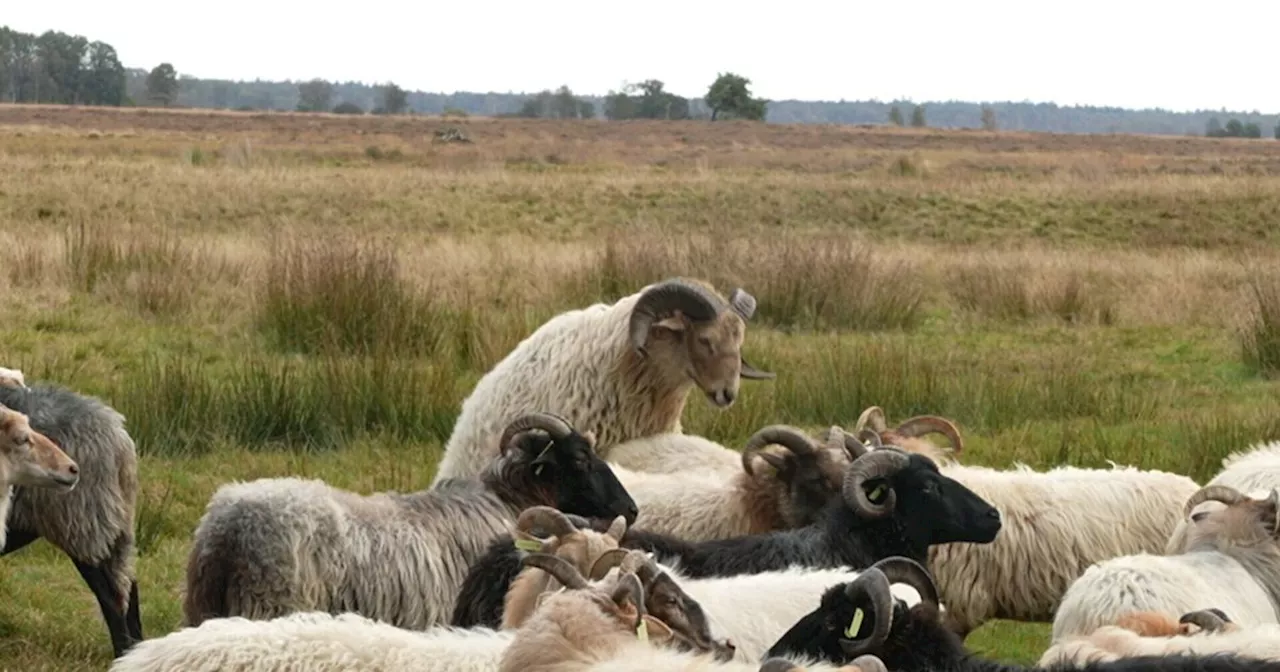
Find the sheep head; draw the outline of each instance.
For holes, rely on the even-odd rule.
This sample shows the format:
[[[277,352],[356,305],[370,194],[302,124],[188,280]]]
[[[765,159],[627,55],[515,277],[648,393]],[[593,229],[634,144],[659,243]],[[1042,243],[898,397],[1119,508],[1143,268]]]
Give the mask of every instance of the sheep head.
[[[629,338],[632,349],[641,359],[653,362],[669,371],[671,379],[692,380],[718,408],[726,408],[733,404],[738,394],[741,379],[757,380],[774,378],[775,374],[757,369],[746,362],[741,353],[747,322],[755,312],[756,300],[743,289],[735,287],[727,301],[703,283],[681,278],[674,278],[647,287],[635,303],[629,318]]]
[[[842,490],[844,504],[857,516],[867,521],[888,520],[899,528],[898,533],[922,552],[930,545],[959,542],[989,543],[995,539],[1002,526],[999,510],[960,482],[940,473],[936,464],[923,456],[906,452],[891,445],[867,452],[855,460],[846,468]]]
[[[73,490],[79,481],[78,465],[53,441],[30,427],[28,416],[0,405],[0,483],[8,485],[50,488],[66,492]]]
[[[894,428],[889,427],[883,409],[878,406],[870,406],[862,413],[855,426],[854,433],[860,440],[869,441],[874,436],[877,442],[898,446],[907,451],[924,455],[939,464],[954,462],[954,456],[963,453],[963,442],[959,430],[953,422],[945,418],[931,415],[915,416],[904,421]],[[937,434],[946,438],[950,445],[950,451],[944,449],[922,438],[931,434]]]
[[[18,389],[26,389],[24,374],[20,370],[0,367],[0,386]]]
[[[836,672],[888,672],[887,667],[878,657],[871,655],[864,655],[837,669]],[[763,661],[758,672],[807,672],[807,669],[788,659],[774,657]]]
[[[857,439],[834,426],[825,431],[820,444],[795,427],[784,425],[770,425],[759,430],[747,440],[742,452],[742,466],[747,478],[764,491],[774,490],[771,497],[760,497],[761,501],[777,502],[777,510],[761,513],[776,518],[779,524],[767,529],[803,527],[813,522],[833,498],[840,493],[847,464],[867,451]]]
[[[1255,547],[1280,543],[1280,490],[1273,489],[1263,498],[1251,497],[1229,486],[1221,485],[1209,485],[1194,493],[1184,505],[1184,516],[1190,520],[1179,552],[1187,552],[1198,548]],[[1205,510],[1195,510],[1206,502],[1217,502],[1226,506]]]
[[[607,463],[595,453],[593,434],[578,434],[564,417],[539,411],[516,418],[507,426],[501,437],[499,462],[507,466],[513,482],[519,482],[519,486],[507,485],[507,489],[515,496],[529,499],[528,503],[549,505],[567,513],[610,519],[622,515],[628,524],[634,523],[639,511],[636,504]],[[504,487],[502,478],[496,475],[485,480],[494,487]]]

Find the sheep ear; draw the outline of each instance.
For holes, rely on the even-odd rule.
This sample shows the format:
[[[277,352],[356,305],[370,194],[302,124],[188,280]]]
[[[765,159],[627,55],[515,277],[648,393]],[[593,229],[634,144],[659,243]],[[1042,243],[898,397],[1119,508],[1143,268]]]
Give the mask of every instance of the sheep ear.
[[[751,456],[751,461],[762,460],[771,466],[776,472],[779,478],[784,480],[790,475],[791,467],[791,461],[785,457],[765,450],[758,452]],[[759,471],[754,471],[754,473],[759,473]]]
[[[1273,488],[1267,500],[1267,503],[1271,511],[1272,516],[1271,525],[1271,531],[1274,536],[1280,536],[1280,489]]]
[[[651,328],[658,328],[668,330],[674,332],[683,332],[686,327],[686,322],[682,314],[677,310],[673,315],[654,322]]]

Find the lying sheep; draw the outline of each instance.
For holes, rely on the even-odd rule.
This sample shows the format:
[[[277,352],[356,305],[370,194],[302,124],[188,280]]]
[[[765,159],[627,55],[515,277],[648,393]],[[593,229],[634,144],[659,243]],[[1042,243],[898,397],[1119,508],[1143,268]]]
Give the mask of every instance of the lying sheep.
[[[14,487],[7,536],[0,555],[13,553],[41,537],[68,555],[95,597],[108,630],[114,655],[119,655],[143,636],[135,571],[135,511],[138,486],[136,446],[124,426],[126,418],[99,400],[51,385],[38,384],[31,387],[0,386],[0,404],[29,416],[30,427],[56,443],[80,468],[77,488],[65,493],[45,488]]]
[[[1241,628],[1232,623],[1219,609],[1190,612],[1176,621],[1165,614],[1145,612],[1131,615],[1116,626],[1103,626],[1086,637],[1072,637],[1056,643],[1044,653],[1038,663],[1042,667],[1063,664],[1082,665],[1093,662],[1107,662],[1142,656],[1162,656],[1176,654],[1205,655],[1220,653],[1229,653],[1252,658],[1280,662],[1280,624],[1264,624]],[[1161,630],[1153,634],[1149,630]]]
[[[0,548],[4,547],[12,486],[22,486],[36,488],[47,488],[60,493],[72,492],[79,480],[79,469],[77,463],[46,437],[31,428],[27,416],[0,405]]]
[[[591,439],[552,415],[537,413],[516,418],[500,436],[501,451],[477,481],[449,480],[432,489],[410,494],[384,493],[365,496],[329,486],[321,481],[291,478],[269,479],[223,486],[214,494],[195,532],[188,563],[184,610],[188,625],[197,625],[207,618],[238,615],[262,620],[302,610],[351,611],[406,628],[421,629],[443,622],[452,611],[465,571],[482,552],[491,538],[506,531],[521,510],[542,504],[580,515],[635,519],[636,505],[606,465],[592,450]]]
[[[1216,607],[1229,614],[1244,626],[1280,622],[1275,605],[1280,603],[1280,542],[1277,538],[1277,517],[1280,513],[1280,491],[1273,490],[1268,500],[1253,500],[1226,486],[1208,486],[1195,493],[1185,504],[1186,511],[1211,498],[1228,506],[1209,514],[1190,527],[1183,552],[1177,555],[1138,554],[1114,558],[1089,567],[1066,591],[1053,622],[1052,638],[1055,643],[1074,636],[1087,636],[1102,626],[1116,623],[1126,613],[1149,611],[1175,615]]]
[[[771,655],[811,655],[834,662],[875,658],[895,672],[1022,672],[1034,669],[981,658],[966,650],[960,638],[945,625],[939,615],[937,589],[925,567],[905,558],[891,558],[863,571],[853,582],[832,587],[818,608],[808,615],[771,650]],[[1049,669],[1059,672],[1259,672],[1275,668],[1274,663],[1229,654],[1150,656],[1079,665],[1061,665]],[[916,588],[922,598],[919,604],[909,607],[892,595],[890,585],[896,581],[906,582]]]
[[[1199,488],[1193,480],[1183,475],[1113,465],[1112,469],[1055,468],[1041,473],[1019,464],[1008,470],[958,464],[952,456],[964,450],[960,432],[951,421],[935,416],[918,416],[890,429],[879,406],[866,409],[853,431],[873,443],[881,442],[932,458],[942,473],[972,490],[1000,510],[1005,529],[992,543],[979,545],[960,543],[930,547],[928,565],[942,591],[948,623],[962,638],[990,619],[1049,622],[1069,585],[1090,565],[1123,555],[1161,552],[1182,514],[1182,504]],[[952,448],[950,454],[922,437],[935,433],[946,437]]]
[[[755,311],[755,299],[742,289],[735,289],[726,300],[703,282],[676,278],[649,286],[612,304],[598,304],[560,314],[542,325],[485,374],[464,402],[434,480],[476,476],[497,450],[493,440],[513,417],[536,410],[563,414],[579,431],[595,433],[600,454],[609,460],[612,447],[628,440],[666,432],[681,432],[680,420],[688,393],[696,384],[718,408],[727,408],[737,398],[740,378],[759,379],[774,377],[745,363],[740,355],[747,321]],[[622,462],[621,466],[644,471],[644,463]]]
[[[724,576],[782,569],[795,563],[809,567],[866,566],[885,556],[902,555],[924,559],[931,545],[961,542],[988,544],[1002,531],[1001,514],[976,493],[940,473],[933,461],[886,446],[862,455],[846,467],[839,497],[833,497],[816,521],[806,527],[763,534],[694,543],[633,528],[624,535],[621,546],[652,551],[664,562],[673,563],[682,574],[691,577]]]
[[[353,613],[299,612],[265,621],[239,617],[217,618],[141,643],[113,663],[110,672],[292,672],[303,670],[310,672],[491,672],[498,667],[506,649],[515,637],[515,631],[497,631],[490,628],[465,629],[438,627],[422,632],[403,629]],[[686,625],[686,629],[675,631],[654,619],[655,635],[663,631],[674,646],[687,646],[700,635],[687,628],[694,627],[683,614],[686,605],[661,604],[644,600],[644,583],[633,574],[628,577],[614,576],[606,583],[585,587],[597,594],[625,596],[644,608]],[[542,567],[554,574],[563,574],[563,568],[552,563],[555,557],[536,553],[525,560],[526,565]]]
[[[624,465],[630,470],[641,473],[658,474],[689,474],[693,472],[700,476],[732,477],[740,473],[742,461],[740,452],[703,437],[679,432],[664,432],[658,434],[632,439],[615,445],[609,449],[609,461],[615,470]]]
[[[7,387],[19,389],[26,389],[25,379],[24,375],[20,370],[0,367],[0,387]]]
[[[731,477],[701,473],[677,474],[652,474],[613,467],[619,479],[636,500],[641,513],[633,527],[694,542],[728,538],[802,527],[815,519],[830,499],[830,493],[839,490],[849,459],[866,452],[861,443],[836,428],[828,431],[826,443],[820,446],[797,428],[784,425],[771,425],[756,432],[746,443],[741,453],[733,452],[739,464],[737,473]]]
[[[1221,485],[1228,486],[1254,497],[1264,497],[1274,488],[1280,488],[1280,441],[1251,446],[1245,450],[1231,454],[1222,460],[1222,470],[1204,485]],[[1170,535],[1165,549],[1165,553],[1176,554],[1184,546],[1188,522],[1195,517],[1214,510],[1222,508],[1223,504],[1215,501],[1206,501],[1189,511],[1186,517],[1182,518]]]
[[[668,624],[647,611],[643,590],[635,574],[613,573],[597,584],[589,584],[580,576],[571,576],[576,570],[564,562],[561,579],[568,589],[544,595],[533,614],[515,634],[498,667],[498,672],[641,672],[753,672],[774,670],[781,661],[770,661],[767,666],[736,661],[715,661],[709,653],[696,654],[671,646],[674,636]],[[814,672],[830,672],[838,668],[819,663],[810,668]],[[884,672],[883,668],[868,668],[858,672]],[[803,665],[806,661],[791,661],[792,665]]]

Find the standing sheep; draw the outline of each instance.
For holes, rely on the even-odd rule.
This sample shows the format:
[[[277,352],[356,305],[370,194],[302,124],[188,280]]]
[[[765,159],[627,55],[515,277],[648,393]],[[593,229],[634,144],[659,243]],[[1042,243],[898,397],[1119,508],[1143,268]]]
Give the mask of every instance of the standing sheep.
[[[11,486],[23,486],[37,488],[51,488],[58,492],[65,493],[72,491],[79,480],[77,464],[45,436],[31,429],[28,418],[22,414],[0,405],[0,548],[6,543],[7,520],[10,504]]]
[[[591,440],[552,414],[536,413],[514,419],[498,440],[502,448],[478,480],[450,479],[431,489],[410,494],[382,493],[366,496],[329,486],[321,481],[283,478],[225,485],[214,494],[196,530],[188,564],[184,612],[189,626],[211,617],[240,616],[263,620],[295,611],[351,611],[402,627],[420,630],[442,622],[451,614],[467,568],[483,553],[490,539],[507,531],[522,510],[537,505],[553,506],[567,513],[608,518],[619,515],[632,522],[637,512],[633,501],[603,461],[592,451]]]
[[[464,402],[433,483],[450,478],[475,478],[497,449],[494,440],[514,417],[534,411],[560,413],[581,431],[595,433],[599,453],[608,460],[613,445],[658,433],[681,431],[681,417],[689,391],[697,385],[718,408],[728,408],[738,396],[740,379],[766,379],[774,376],[749,366],[740,355],[748,319],[754,314],[756,300],[739,287],[726,300],[704,282],[676,278],[649,286],[612,304],[598,304],[560,314],[539,327],[482,378]]]
[[[135,568],[135,509],[138,486],[136,448],[124,425],[125,417],[100,401],[59,387],[38,384],[32,387],[0,386],[0,404],[28,415],[31,427],[57,444],[80,468],[80,481],[74,490],[65,494],[42,488],[16,487],[14,491],[7,537],[0,556],[16,551],[42,537],[68,555],[95,596],[109,632],[114,654],[118,656],[143,637]]]

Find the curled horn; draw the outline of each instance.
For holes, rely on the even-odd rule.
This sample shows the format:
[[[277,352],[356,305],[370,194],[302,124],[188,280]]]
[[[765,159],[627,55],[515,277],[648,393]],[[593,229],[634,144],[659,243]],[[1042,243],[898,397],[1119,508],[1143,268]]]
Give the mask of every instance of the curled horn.
[[[646,614],[645,593],[643,586],[639,578],[634,574],[623,574],[611,595],[611,599],[617,604],[620,600],[621,596],[625,594],[629,595],[636,610],[636,619],[633,625],[635,629],[639,628]]]
[[[633,307],[629,321],[629,338],[634,349],[643,356],[646,352],[646,346],[651,325],[661,316],[677,310],[693,321],[702,322],[714,319],[724,308],[723,301],[702,287],[676,277],[655,285],[644,291]]]
[[[574,590],[586,588],[590,585],[577,569],[569,562],[559,557],[544,553],[532,553],[522,558],[522,565],[528,567],[535,567],[546,572],[555,578],[566,587]]]
[[[896,428],[897,433],[906,437],[919,437],[934,433],[945,436],[951,444],[952,452],[959,455],[963,449],[963,442],[956,426],[950,421],[944,418],[936,416],[916,416],[905,421]]]
[[[566,514],[562,512],[566,519],[570,521],[574,527],[580,530],[593,528],[591,522],[585,517],[575,514]]]
[[[855,432],[860,432],[864,429],[869,429],[873,430],[877,433],[882,433],[888,430],[886,417],[882,408],[878,406],[871,406],[865,410],[860,416],[855,427]]]
[[[531,534],[533,529],[540,528],[555,536],[560,537],[573,533],[579,528],[567,515],[552,507],[546,506],[534,506],[526,509],[519,516],[517,522],[517,529],[523,532]]]
[[[909,558],[901,556],[892,556],[881,560],[871,566],[886,576],[890,583],[904,583],[915,589],[920,595],[922,604],[928,604],[937,609],[940,603],[938,590],[934,580],[926,568],[917,562]]]
[[[1192,510],[1198,505],[1207,501],[1216,501],[1231,506],[1246,500],[1246,496],[1234,488],[1223,485],[1209,485],[1194,493],[1187,501],[1184,507],[1184,517],[1189,516]]]
[[[884,446],[883,442],[878,432],[872,429],[866,428],[858,430],[857,439],[865,444],[869,444],[871,450],[878,450]]]
[[[573,428],[563,419],[547,412],[537,412],[518,417],[510,423],[503,433],[499,442],[500,450],[505,453],[514,437],[529,430],[538,429],[548,432],[553,440],[561,440],[573,434]]]
[[[654,558],[642,550],[632,550],[625,555],[621,562],[622,571],[635,574],[640,578],[643,585],[650,585],[659,573],[659,569]]]
[[[1219,632],[1225,629],[1232,621],[1227,617],[1225,613],[1218,609],[1205,609],[1186,613],[1179,619],[1179,623],[1196,625],[1206,632]]]
[[[877,656],[869,654],[864,654],[854,659],[851,664],[862,672],[889,672],[886,664]]]
[[[868,447],[854,435],[844,431],[841,427],[834,425],[825,431],[823,441],[828,449],[844,451],[851,463],[869,451]]]
[[[887,477],[907,467],[911,461],[906,453],[896,448],[888,447],[869,452],[850,464],[846,471],[842,491],[846,502],[857,514],[865,518],[880,518],[892,513],[896,505],[896,494],[892,486],[884,485],[885,491],[881,503],[873,503],[864,489],[865,482]]]
[[[629,549],[618,548],[615,548],[604,551],[595,561],[590,568],[589,575],[592,580],[598,580],[604,577],[612,568],[620,566],[630,553]]]
[[[871,634],[864,638],[856,637],[860,633],[855,633],[852,639],[841,637],[838,642],[847,656],[854,657],[862,655],[879,647],[887,640],[892,628],[893,610],[894,602],[891,592],[889,579],[877,568],[872,567],[862,571],[855,579],[845,585],[844,593],[846,598],[856,604],[864,597],[870,600],[874,626]]]
[[[806,456],[815,453],[817,449],[812,440],[797,428],[786,425],[770,425],[759,430],[749,438],[741,454],[742,465],[745,472],[749,475],[754,475],[751,464],[751,459],[755,454],[767,455],[759,452],[765,447],[772,444],[777,444],[785,447],[797,456]],[[766,457],[764,458],[776,467],[781,466]]]

